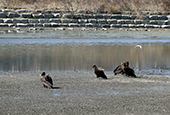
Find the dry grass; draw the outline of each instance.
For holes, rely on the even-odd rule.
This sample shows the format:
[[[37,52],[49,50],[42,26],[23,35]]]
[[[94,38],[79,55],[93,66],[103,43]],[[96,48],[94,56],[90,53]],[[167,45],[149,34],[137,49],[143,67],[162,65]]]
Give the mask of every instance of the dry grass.
[[[36,9],[62,9],[78,11],[83,11],[102,10],[106,10],[110,13],[115,13],[119,11],[125,11],[123,10],[129,11],[133,11],[137,12],[142,11],[157,11],[161,12],[170,10],[170,0],[0,0],[2,1],[0,4],[0,8],[17,8]]]

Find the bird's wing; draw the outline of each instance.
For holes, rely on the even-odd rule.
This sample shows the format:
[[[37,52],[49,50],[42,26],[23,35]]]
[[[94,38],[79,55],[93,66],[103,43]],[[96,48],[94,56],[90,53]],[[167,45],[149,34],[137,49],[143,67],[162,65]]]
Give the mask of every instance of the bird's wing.
[[[47,81],[46,80],[42,75],[41,77],[41,81],[45,84],[49,86],[52,86],[51,83],[50,83]]]
[[[104,68],[100,67],[98,67],[98,70],[102,71],[106,70]]]

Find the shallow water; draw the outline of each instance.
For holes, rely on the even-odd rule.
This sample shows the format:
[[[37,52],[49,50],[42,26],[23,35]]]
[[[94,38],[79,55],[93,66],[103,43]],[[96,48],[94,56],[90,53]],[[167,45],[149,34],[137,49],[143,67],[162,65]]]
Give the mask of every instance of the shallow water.
[[[105,31],[80,31],[76,30],[72,31],[56,31],[52,30],[34,31],[29,31],[25,30],[17,32],[13,31],[6,30],[0,33],[0,72],[26,72],[30,71],[34,72],[45,71],[92,71],[91,65],[95,64],[98,66],[102,66],[107,71],[111,71],[122,62],[127,60],[130,62],[130,66],[136,70],[134,71],[154,73],[169,74],[170,62],[170,31],[119,31],[115,30]],[[137,44],[142,45],[143,49],[138,48],[134,48]]]

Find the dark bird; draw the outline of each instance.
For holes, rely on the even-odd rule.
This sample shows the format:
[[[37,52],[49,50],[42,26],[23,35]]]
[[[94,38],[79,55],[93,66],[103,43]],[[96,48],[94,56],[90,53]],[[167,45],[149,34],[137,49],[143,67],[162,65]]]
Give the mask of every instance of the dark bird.
[[[95,73],[97,78],[102,77],[100,78],[107,79],[107,77],[104,72],[104,69],[100,67],[99,68],[95,65],[92,66],[94,73]]]
[[[115,67],[117,68],[113,70],[115,71],[113,71],[115,75],[120,74],[124,74],[125,72],[125,68],[128,68],[129,66],[129,62],[127,61],[125,62],[124,62],[120,65],[117,67]]]
[[[131,68],[127,67],[129,68],[125,68],[125,74],[127,77],[132,76],[130,77],[135,77],[136,79],[135,71]]]
[[[40,74],[41,78],[40,78],[43,83],[43,86],[46,88],[53,88],[53,82],[52,78],[48,75],[45,74],[45,72],[43,72]]]
[[[124,62],[120,65],[117,67],[116,68],[114,71],[114,73],[115,75],[120,74],[124,74],[129,77],[129,76],[134,77],[136,77],[135,72],[132,68],[129,67],[129,62],[127,61],[125,62]]]

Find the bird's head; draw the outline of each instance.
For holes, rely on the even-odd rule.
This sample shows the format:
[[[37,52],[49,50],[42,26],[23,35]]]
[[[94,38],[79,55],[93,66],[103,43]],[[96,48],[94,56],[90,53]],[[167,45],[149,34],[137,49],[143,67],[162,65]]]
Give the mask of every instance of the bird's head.
[[[45,76],[45,72],[44,71],[39,75],[41,76]]]
[[[96,68],[98,67],[94,64],[93,66],[92,64],[92,68]]]

